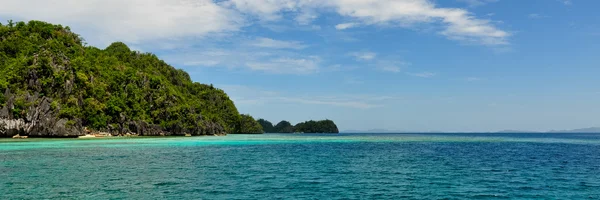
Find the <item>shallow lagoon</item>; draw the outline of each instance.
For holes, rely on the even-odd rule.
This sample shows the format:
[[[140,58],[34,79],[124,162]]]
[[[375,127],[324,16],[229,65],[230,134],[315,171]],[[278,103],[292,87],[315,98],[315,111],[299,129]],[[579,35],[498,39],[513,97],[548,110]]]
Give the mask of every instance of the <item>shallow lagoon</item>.
[[[293,134],[265,134],[261,135],[232,135],[221,137],[174,137],[83,139],[0,139],[0,193],[4,199],[40,198],[137,199],[237,199],[258,198],[345,199],[444,198],[524,198],[565,199],[600,198],[600,134],[350,134],[328,135]]]

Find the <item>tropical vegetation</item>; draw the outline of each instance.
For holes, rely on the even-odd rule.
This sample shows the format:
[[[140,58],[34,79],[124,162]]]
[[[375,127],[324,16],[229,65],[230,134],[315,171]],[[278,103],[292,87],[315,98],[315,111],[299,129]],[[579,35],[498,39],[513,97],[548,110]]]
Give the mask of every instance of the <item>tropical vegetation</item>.
[[[168,133],[201,135],[215,132],[234,133],[262,133],[262,128],[250,115],[241,115],[226,93],[212,85],[193,82],[188,73],[171,66],[153,54],[133,51],[124,43],[116,42],[103,49],[86,45],[83,39],[69,28],[40,21],[16,22],[9,21],[6,25],[0,24],[0,107],[8,111],[6,118],[19,119],[26,119],[31,110],[39,106],[43,98],[51,102],[51,110],[56,118],[68,120],[67,125],[86,127],[93,130],[103,130],[109,127],[119,127],[125,131],[132,122],[146,123],[159,126]]]
[[[260,119],[256,121],[261,125],[264,132],[269,133],[339,133],[337,126],[332,120],[324,120],[316,121],[312,120],[304,122],[299,123],[293,126],[290,122],[284,120],[280,122],[273,126],[272,123],[264,119]]]

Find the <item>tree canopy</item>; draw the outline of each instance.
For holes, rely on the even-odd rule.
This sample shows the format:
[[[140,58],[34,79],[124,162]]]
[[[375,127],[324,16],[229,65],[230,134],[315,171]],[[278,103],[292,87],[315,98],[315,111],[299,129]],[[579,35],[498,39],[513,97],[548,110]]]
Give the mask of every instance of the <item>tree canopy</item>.
[[[237,133],[244,134],[259,134],[263,133],[263,129],[261,125],[251,116],[250,115],[242,114]]]
[[[325,120],[317,121],[309,120],[311,121],[302,122],[295,125],[295,132],[312,133],[338,133],[339,131],[337,127],[333,121],[331,120]]]
[[[257,122],[261,125],[262,129],[265,133],[272,133],[276,132],[272,123],[266,120],[261,118],[262,119],[258,119]]]
[[[304,122],[299,123],[294,126],[290,122],[283,120],[273,127],[271,122],[260,118],[257,122],[262,126],[264,132],[271,133],[292,133],[296,132],[307,133],[340,133],[335,123],[331,120],[324,120],[316,121],[312,120]]]
[[[290,122],[283,120],[274,126],[274,132],[277,133],[293,133],[294,131],[294,127]]]

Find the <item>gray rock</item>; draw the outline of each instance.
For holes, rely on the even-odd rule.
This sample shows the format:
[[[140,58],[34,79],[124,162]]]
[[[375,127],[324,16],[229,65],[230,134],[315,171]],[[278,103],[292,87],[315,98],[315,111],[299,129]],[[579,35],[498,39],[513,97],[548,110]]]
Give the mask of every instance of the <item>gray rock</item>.
[[[14,103],[14,95],[10,94],[10,91],[7,91],[9,100],[4,108],[0,109],[0,137],[11,137],[15,135],[38,137],[75,137],[85,135],[81,120],[74,120],[62,119],[58,117],[58,112],[55,112],[51,107],[52,99],[45,97],[39,97],[39,94],[30,95],[26,94],[26,101],[31,105],[27,110],[26,117],[23,119],[14,119],[9,109],[12,110]]]
[[[32,95],[26,94],[25,99],[30,106],[24,119],[15,119],[11,112],[14,108],[15,96],[7,89],[5,92],[6,103],[4,107],[0,108],[0,137],[11,137],[17,135],[35,137],[74,137],[86,135],[86,130],[81,119],[75,119],[71,120],[58,117],[60,108],[53,109],[51,105],[53,100],[47,97],[41,97],[36,93]],[[164,128],[158,125],[149,123],[142,121],[127,121],[127,116],[121,113],[120,118],[121,122],[115,125],[107,125],[106,129],[100,131],[109,133],[115,136],[120,135],[161,136],[184,136],[189,134],[194,136],[205,135],[226,135],[224,128],[218,123],[196,119],[203,125],[191,128],[186,128],[178,124],[168,128]]]

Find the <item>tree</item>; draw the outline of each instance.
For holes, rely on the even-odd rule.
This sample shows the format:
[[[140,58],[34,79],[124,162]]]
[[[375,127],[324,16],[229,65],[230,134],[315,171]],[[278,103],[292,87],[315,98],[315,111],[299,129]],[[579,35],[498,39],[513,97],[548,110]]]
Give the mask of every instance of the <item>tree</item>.
[[[257,122],[261,125],[262,129],[265,133],[274,133],[275,131],[275,130],[272,123],[266,120],[261,118],[262,119],[258,119]]]
[[[241,114],[241,119],[238,126],[238,131],[235,133],[244,134],[259,134],[263,133],[263,130],[261,126],[252,116],[244,114]]]
[[[294,128],[291,124],[290,122],[284,120],[280,122],[274,127],[274,132],[277,133],[292,133],[294,132]]]
[[[327,120],[315,121],[311,120],[309,121],[298,123],[295,127],[295,132],[312,133],[339,133],[339,131],[337,127],[333,121],[331,120]]]

